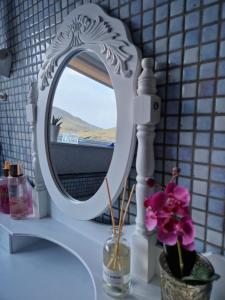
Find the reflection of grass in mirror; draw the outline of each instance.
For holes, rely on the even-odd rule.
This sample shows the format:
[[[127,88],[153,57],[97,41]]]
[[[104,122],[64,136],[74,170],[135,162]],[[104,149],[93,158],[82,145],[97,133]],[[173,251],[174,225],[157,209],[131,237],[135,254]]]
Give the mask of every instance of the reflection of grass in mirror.
[[[84,139],[98,141],[104,141],[110,143],[114,143],[116,139],[116,130],[115,126],[114,128],[103,129],[88,123],[77,117],[76,117],[57,107],[53,107],[51,111],[55,114],[53,115],[59,116],[59,115],[63,117],[63,122],[60,129],[61,141],[66,142],[77,143],[79,143],[75,141],[80,138],[80,139]]]
[[[97,140],[102,141],[115,142],[116,132],[116,128],[105,129],[93,131],[75,131],[77,130],[72,131],[68,131],[62,127],[60,133],[63,135],[70,135],[72,134],[76,136],[84,139]]]

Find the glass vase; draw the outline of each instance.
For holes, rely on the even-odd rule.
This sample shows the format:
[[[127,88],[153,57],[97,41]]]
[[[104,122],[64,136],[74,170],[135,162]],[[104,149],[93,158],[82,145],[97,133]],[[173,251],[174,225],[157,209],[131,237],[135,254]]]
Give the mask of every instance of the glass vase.
[[[118,235],[112,234],[106,241],[104,245],[103,252],[103,288],[107,294],[113,297],[121,298],[129,294],[130,290],[130,247],[128,243],[122,233],[118,244]]]

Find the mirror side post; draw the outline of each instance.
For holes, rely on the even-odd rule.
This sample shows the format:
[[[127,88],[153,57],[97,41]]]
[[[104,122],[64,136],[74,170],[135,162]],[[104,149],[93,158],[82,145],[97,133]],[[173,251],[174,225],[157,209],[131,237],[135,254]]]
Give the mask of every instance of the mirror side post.
[[[144,201],[153,191],[148,186],[145,179],[153,176],[154,170],[154,149],[155,125],[160,122],[161,100],[156,94],[156,80],[153,71],[154,62],[152,58],[144,58],[142,61],[142,72],[138,80],[138,87],[137,94],[138,94],[134,100],[134,120],[137,127],[137,135],[138,145],[137,150],[136,169],[137,173],[136,182],[136,203],[137,207],[136,226],[132,238],[132,274],[134,278],[141,280],[147,283],[150,282],[156,273],[157,252],[156,249],[156,234],[154,231],[150,233],[146,231],[145,222],[145,214]]]
[[[48,215],[49,197],[41,172],[40,167],[37,146],[37,109],[38,91],[36,82],[32,82],[30,88],[27,98],[26,113],[27,121],[29,124],[31,131],[32,138],[31,141],[32,163],[32,167],[34,178],[34,182],[35,186],[32,190],[32,196],[34,215],[35,217],[40,218],[44,217]]]

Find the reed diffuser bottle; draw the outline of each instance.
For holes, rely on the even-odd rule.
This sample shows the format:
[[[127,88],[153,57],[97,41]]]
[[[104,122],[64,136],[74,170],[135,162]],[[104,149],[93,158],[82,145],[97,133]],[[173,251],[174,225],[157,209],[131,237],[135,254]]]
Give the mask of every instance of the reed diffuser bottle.
[[[104,245],[103,250],[103,287],[106,293],[111,296],[116,297],[122,297],[128,294],[130,289],[130,247],[127,241],[121,232],[120,240],[118,244],[118,235],[115,236],[112,232],[112,236],[107,239]]]
[[[105,178],[106,186],[108,194],[109,206],[113,228],[111,237],[107,239],[104,245],[103,250],[103,287],[105,292],[109,295],[113,297],[123,298],[125,296],[130,293],[131,278],[130,273],[130,258],[131,254],[130,247],[127,241],[123,235],[123,229],[125,222],[126,215],[131,201],[135,186],[134,184],[128,198],[127,203],[125,207],[125,197],[127,186],[127,178],[125,178],[125,183],[123,191],[122,201],[120,210],[119,225],[115,226],[114,214],[108,181],[106,176]]]

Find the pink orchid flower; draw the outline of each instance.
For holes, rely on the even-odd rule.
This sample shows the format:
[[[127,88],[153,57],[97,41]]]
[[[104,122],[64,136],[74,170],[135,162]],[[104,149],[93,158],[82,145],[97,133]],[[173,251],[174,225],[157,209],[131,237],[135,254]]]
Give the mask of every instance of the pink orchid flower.
[[[170,199],[170,197],[174,199],[176,203],[176,205],[183,207],[188,207],[188,206],[190,202],[190,195],[188,190],[184,187],[176,185],[174,182],[172,182],[167,185],[165,192],[168,196]]]
[[[188,247],[192,245],[194,240],[195,232],[194,227],[192,221],[190,217],[185,217],[180,220],[178,220],[173,217],[166,219],[165,222],[160,225],[158,229],[158,240],[168,245],[175,245],[177,242],[179,240],[183,246]]]
[[[165,191],[158,192],[152,195],[147,199],[145,200],[144,205],[146,207],[146,211],[145,220],[146,228],[150,231],[158,227],[158,240],[168,245],[175,245],[178,239],[184,247],[191,250],[194,246],[193,242],[195,233],[194,227],[190,216],[188,206],[190,202],[190,195],[187,189],[172,182],[170,182],[166,187]]]

